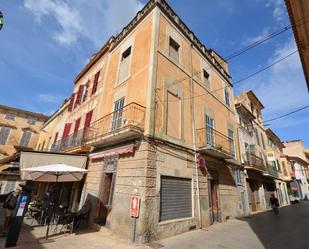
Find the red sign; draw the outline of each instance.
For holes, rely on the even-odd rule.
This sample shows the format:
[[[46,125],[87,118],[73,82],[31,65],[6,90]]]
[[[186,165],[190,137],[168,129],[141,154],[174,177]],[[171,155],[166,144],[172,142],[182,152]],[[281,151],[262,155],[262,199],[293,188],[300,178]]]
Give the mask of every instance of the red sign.
[[[198,159],[198,164],[200,168],[205,168],[206,166],[206,161],[204,157],[203,156],[199,156]]]
[[[132,218],[133,217],[137,218],[139,215],[140,200],[140,196],[131,196],[130,210],[130,214]]]

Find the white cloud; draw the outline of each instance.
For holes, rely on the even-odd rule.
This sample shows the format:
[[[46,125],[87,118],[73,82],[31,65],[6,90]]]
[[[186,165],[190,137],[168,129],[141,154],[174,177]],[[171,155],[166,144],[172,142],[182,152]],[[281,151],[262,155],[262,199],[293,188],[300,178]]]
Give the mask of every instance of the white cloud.
[[[277,22],[283,21],[285,18],[285,7],[284,0],[269,0],[265,5],[265,7],[270,8],[268,7],[273,7],[273,13],[272,11],[273,17]]]
[[[254,36],[245,38],[242,43],[244,44],[242,45],[248,45],[256,42],[259,41],[269,35],[270,35],[270,30],[267,26],[267,28],[264,28],[261,34]]]
[[[251,89],[255,92],[257,96],[265,106],[264,115],[265,115],[264,120],[281,115],[307,105],[309,102],[308,94],[304,77],[302,66],[298,54],[296,53],[264,72],[258,76],[251,79],[251,83],[247,84],[245,89],[243,85],[240,90],[247,90]],[[296,45],[292,36],[288,41],[274,51],[267,64],[271,64],[296,50]]]
[[[84,38],[89,39],[97,47],[102,46],[103,42],[111,35],[120,30],[120,28],[126,25],[129,21],[144,5],[138,0],[93,0],[89,1],[85,0],[74,1],[64,0],[24,0],[24,7],[28,10],[32,12],[39,24],[44,25],[48,25],[47,27],[50,32],[52,37],[62,45],[71,45]],[[47,18],[51,18],[55,21],[57,25],[50,24]]]
[[[59,104],[62,99],[64,99],[64,98],[57,95],[45,94],[37,94],[34,98],[40,102],[42,102],[54,104]]]

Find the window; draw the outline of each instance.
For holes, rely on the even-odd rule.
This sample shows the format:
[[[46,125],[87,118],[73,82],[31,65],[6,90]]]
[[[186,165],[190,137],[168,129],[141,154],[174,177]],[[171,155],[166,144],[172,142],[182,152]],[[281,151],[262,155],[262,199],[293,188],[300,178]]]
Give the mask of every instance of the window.
[[[28,130],[24,130],[22,136],[20,143],[20,146],[23,147],[28,147],[29,142],[31,138],[32,132]]]
[[[124,80],[129,76],[129,72],[131,53],[131,47],[130,47],[122,53],[121,58],[119,72],[118,82],[122,82]]]
[[[75,93],[73,93],[70,98],[70,101],[68,107],[68,111],[70,111],[70,113],[73,109],[75,100]]]
[[[185,218],[192,217],[192,194],[191,179],[182,178],[176,177],[165,176],[161,176],[160,201],[160,221],[164,221],[174,219]]]
[[[206,116],[205,120],[206,122],[206,144],[212,146],[214,146],[214,119],[207,115]]]
[[[267,148],[265,146],[264,138],[262,133],[260,133],[262,143],[263,149]]]
[[[86,101],[88,93],[89,82],[87,82],[87,83],[83,85],[83,90],[81,100],[82,103]]]
[[[166,129],[167,135],[174,138],[179,139],[180,137],[181,122],[180,124],[181,117],[181,98],[173,93],[168,91],[167,94],[167,103],[166,122],[167,126]]]
[[[225,101],[226,105],[230,107],[230,99],[229,92],[228,88],[224,88]]]
[[[124,98],[122,98],[118,100],[114,103],[114,109],[112,123],[112,130],[115,130],[121,128],[122,124],[122,118],[124,103]]]
[[[70,132],[71,127],[71,123],[66,123],[64,127],[63,134],[62,135],[62,139],[64,139],[68,137]]]
[[[81,120],[81,118],[79,118],[75,121],[74,134],[76,134],[78,132]]]
[[[16,181],[12,180],[8,180],[8,182],[7,180],[4,188],[3,194],[6,194],[11,192],[15,190]]]
[[[75,103],[73,109],[79,105],[81,104],[82,95],[83,91],[83,85],[80,85],[78,89],[78,91],[76,97]]]
[[[93,86],[92,89],[92,95],[96,93],[99,80],[100,72],[99,70],[95,75],[94,80]]]
[[[5,145],[7,141],[11,128],[7,127],[0,127],[0,145]]]
[[[255,128],[255,134],[257,143],[260,147],[260,140],[259,139],[258,132]]]
[[[210,89],[210,83],[209,78],[210,76],[208,72],[204,69],[203,70],[203,79],[205,86],[209,91]]]
[[[15,120],[16,116],[16,115],[12,113],[8,113],[5,115],[5,119],[10,120]]]
[[[279,161],[276,159],[276,169],[279,171],[281,171],[281,169]]]
[[[54,145],[56,143],[58,138],[59,132],[56,132],[54,138]]]
[[[42,144],[41,152],[42,151],[44,151],[45,147],[45,139]]]
[[[174,60],[178,62],[179,60],[179,52],[180,46],[175,40],[170,37],[169,40],[169,56]]]
[[[84,132],[86,132],[90,126],[91,120],[92,120],[93,110],[89,111],[86,115],[84,126]]]
[[[37,119],[32,117],[29,117],[27,121],[27,123],[31,125],[35,125],[37,121]]]
[[[230,142],[230,153],[233,155],[235,155],[235,151],[234,138],[234,134],[233,130],[229,129],[228,130],[228,135]]]
[[[242,174],[240,169],[236,169],[235,172],[235,178],[236,184],[242,184],[243,182]]]

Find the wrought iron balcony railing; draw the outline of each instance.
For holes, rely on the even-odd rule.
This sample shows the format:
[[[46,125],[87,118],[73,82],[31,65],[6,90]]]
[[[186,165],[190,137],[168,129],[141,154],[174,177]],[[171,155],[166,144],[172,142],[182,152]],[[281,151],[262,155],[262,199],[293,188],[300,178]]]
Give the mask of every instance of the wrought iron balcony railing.
[[[201,148],[211,149],[225,153],[231,155],[233,158],[235,155],[235,147],[233,139],[232,139],[225,135],[214,129],[209,127],[205,127],[197,130],[197,144],[198,148],[203,149]]]
[[[88,129],[80,129],[79,131],[68,136],[57,141],[53,144],[52,145],[50,151],[55,152],[63,151],[67,149],[75,147],[84,145],[84,138],[86,135],[88,131]]]
[[[144,130],[145,111],[145,107],[142,106],[136,103],[130,103],[122,108],[109,114],[94,122],[90,125],[90,129],[85,135],[85,141],[88,143],[95,141],[101,140],[105,138],[110,135],[118,133],[127,129],[141,132]]]
[[[263,159],[259,157],[252,153],[248,152],[244,154],[245,164],[246,165],[250,167],[254,168],[258,170],[266,171],[265,163],[264,163]]]

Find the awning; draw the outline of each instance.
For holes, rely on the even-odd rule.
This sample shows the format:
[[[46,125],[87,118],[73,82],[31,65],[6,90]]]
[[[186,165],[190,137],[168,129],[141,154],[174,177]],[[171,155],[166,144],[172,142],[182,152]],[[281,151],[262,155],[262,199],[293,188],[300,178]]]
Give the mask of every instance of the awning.
[[[134,152],[134,144],[131,144],[127,145],[111,149],[103,151],[102,151],[95,153],[89,155],[90,159],[96,159],[103,158],[109,156],[124,154],[126,153],[130,153]]]
[[[86,166],[87,160],[87,156],[85,155],[78,155],[58,153],[38,152],[28,152],[22,151],[20,155],[20,169],[29,168],[48,165],[57,164],[64,164],[71,165],[71,166],[84,169]],[[26,176],[24,172],[21,172],[21,179],[26,179]]]

